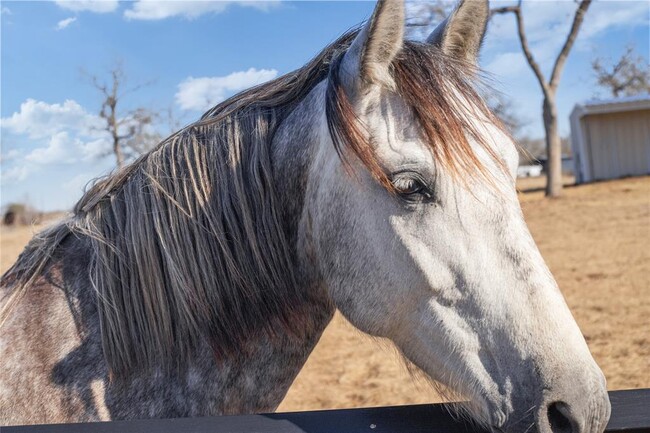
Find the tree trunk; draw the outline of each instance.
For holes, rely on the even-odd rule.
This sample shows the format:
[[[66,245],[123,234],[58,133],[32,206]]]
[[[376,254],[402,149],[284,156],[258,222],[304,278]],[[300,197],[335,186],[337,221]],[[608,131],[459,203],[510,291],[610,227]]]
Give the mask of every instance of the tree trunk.
[[[124,164],[124,159],[121,148],[120,147],[120,142],[119,138],[114,136],[113,139],[113,151],[116,157],[116,163],[118,168],[122,168]]]
[[[554,93],[550,93],[544,95],[543,108],[543,115],[547,152],[547,174],[546,197],[560,197],[563,185],[562,180],[562,151],[561,142],[558,131],[558,119]]]

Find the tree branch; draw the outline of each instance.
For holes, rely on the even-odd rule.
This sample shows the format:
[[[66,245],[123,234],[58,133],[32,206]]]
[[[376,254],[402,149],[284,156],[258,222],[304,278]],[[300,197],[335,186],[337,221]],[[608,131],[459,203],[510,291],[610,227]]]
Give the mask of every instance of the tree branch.
[[[530,49],[525,31],[525,30],[521,8],[521,0],[520,0],[517,6],[510,6],[493,9],[491,11],[491,15],[498,14],[513,13],[516,18],[518,34],[522,50],[526,59],[534,73],[545,95],[549,93],[550,89],[548,84],[543,74],[539,65],[535,60]]]
[[[561,51],[557,58],[553,68],[549,84],[554,91],[558,86],[561,73],[569,53],[576,39],[585,14],[591,3],[591,0],[582,0],[576,11],[570,32]]]
[[[132,132],[128,134],[120,135],[115,136],[121,141],[122,140],[127,140],[132,138],[136,135],[135,131]]]
[[[498,14],[512,13],[516,13],[518,6],[505,6],[507,7],[494,8],[490,10],[490,15],[492,16]]]

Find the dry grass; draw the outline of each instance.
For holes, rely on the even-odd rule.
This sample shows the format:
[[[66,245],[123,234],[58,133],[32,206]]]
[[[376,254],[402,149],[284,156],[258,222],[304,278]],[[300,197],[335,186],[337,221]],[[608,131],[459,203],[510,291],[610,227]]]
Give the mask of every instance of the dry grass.
[[[4,273],[13,263],[17,258],[23,248],[28,242],[34,234],[41,230],[45,226],[39,225],[27,226],[16,226],[8,227],[0,224],[0,272]]]
[[[538,189],[543,186],[543,179],[523,179],[520,189],[536,191],[519,195],[525,216],[538,245],[560,285],[597,361],[607,375],[609,389],[650,387],[650,176],[566,188],[563,198],[547,200]],[[425,384],[418,384],[410,376],[389,344],[380,344],[357,331],[337,314],[287,395],[279,410],[302,410],[364,406],[405,404],[440,401],[440,397]],[[0,232],[0,271],[6,270],[35,231],[42,227],[2,228]]]

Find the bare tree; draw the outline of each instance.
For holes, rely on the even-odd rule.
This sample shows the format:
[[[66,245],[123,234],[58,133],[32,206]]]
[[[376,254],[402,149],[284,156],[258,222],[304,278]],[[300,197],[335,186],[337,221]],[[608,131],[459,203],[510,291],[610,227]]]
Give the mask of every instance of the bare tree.
[[[454,1],[450,0],[433,0],[423,1],[419,0],[417,1],[410,1],[406,2],[407,14],[407,21],[406,23],[408,34],[412,38],[421,40],[426,38],[434,29],[436,25],[443,21],[450,13],[454,6]]]
[[[516,19],[518,34],[522,50],[527,61],[534,73],[540,85],[543,95],[543,119],[548,159],[546,195],[552,197],[560,196],[562,189],[562,156],[561,141],[558,131],[558,117],[556,101],[556,95],[562,72],[570,51],[576,39],[586,12],[590,6],[591,0],[581,0],[576,10],[571,28],[560,52],[555,61],[549,81],[545,78],[539,65],[534,58],[530,49],[524,26],[521,0],[516,6],[509,6],[496,8],[491,11],[491,15],[498,14],[514,13]]]
[[[99,115],[105,122],[103,129],[110,135],[112,143],[112,152],[115,156],[118,168],[123,166],[127,158],[146,152],[160,141],[161,136],[154,131],[153,124],[157,114],[151,110],[142,107],[122,113],[121,108],[122,102],[125,96],[138,90],[151,83],[140,84],[130,88],[126,88],[127,78],[122,66],[121,62],[117,62],[110,70],[110,79],[108,83],[102,81],[96,76],[90,76],[91,84],[101,93],[102,103]]]
[[[173,104],[169,104],[166,109],[160,111],[161,123],[167,126],[169,134],[171,135],[181,130],[184,126],[188,124],[188,115],[192,114],[188,112],[184,112],[179,115],[174,108]],[[190,116],[190,120],[192,120]]]
[[[609,90],[614,98],[622,96],[630,96],[650,92],[650,71],[647,61],[641,56],[635,55],[634,50],[634,46],[630,45],[618,61],[609,68],[603,65],[603,60],[599,58],[594,59],[592,63],[592,67],[597,79],[598,85]]]

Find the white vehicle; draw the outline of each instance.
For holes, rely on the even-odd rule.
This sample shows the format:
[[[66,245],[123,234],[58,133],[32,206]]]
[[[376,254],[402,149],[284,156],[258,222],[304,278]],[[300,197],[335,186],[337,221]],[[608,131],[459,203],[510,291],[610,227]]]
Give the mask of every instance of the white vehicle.
[[[517,168],[517,177],[536,177],[541,175],[542,171],[542,165],[538,164],[533,165],[522,165]]]

